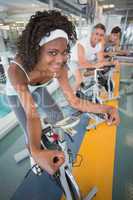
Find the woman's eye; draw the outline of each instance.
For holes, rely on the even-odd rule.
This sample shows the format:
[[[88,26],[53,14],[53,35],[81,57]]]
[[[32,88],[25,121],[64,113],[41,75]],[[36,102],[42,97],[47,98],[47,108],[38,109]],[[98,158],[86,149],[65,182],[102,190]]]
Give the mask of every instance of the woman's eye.
[[[64,51],[63,55],[65,56],[69,54],[69,52],[68,51]]]
[[[63,52],[63,55],[68,55],[70,53],[69,50],[67,50]]]
[[[56,51],[49,51],[48,54],[50,56],[58,56],[56,55],[60,54],[64,56],[68,55],[69,53],[69,51],[67,50],[61,53]]]
[[[47,53],[51,56],[56,56],[57,54],[57,52],[53,51],[51,51]]]

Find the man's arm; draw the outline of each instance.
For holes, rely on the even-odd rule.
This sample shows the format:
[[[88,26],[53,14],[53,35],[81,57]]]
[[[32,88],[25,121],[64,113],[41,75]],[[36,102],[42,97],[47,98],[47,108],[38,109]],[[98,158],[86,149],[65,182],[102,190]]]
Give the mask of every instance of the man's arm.
[[[110,63],[104,60],[104,52],[102,50],[98,53],[97,54],[98,58],[98,62],[96,63],[91,63],[87,60],[85,56],[85,52],[84,47],[80,44],[77,45],[78,53],[78,59],[79,67],[80,69],[87,68],[85,69],[90,68],[101,68],[106,65],[109,65]]]
[[[85,51],[83,46],[79,43],[77,45],[77,50],[78,62],[81,67],[86,68],[91,68],[93,65],[86,59],[85,55]]]
[[[98,42],[99,48],[97,55],[98,62],[103,62],[105,60],[104,57],[104,49],[105,43],[105,39],[103,38],[99,44]]]

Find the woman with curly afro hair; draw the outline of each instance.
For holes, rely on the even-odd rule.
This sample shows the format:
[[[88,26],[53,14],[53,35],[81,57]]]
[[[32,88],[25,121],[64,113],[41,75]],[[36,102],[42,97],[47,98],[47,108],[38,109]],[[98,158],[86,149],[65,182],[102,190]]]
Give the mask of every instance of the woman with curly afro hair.
[[[36,104],[42,108],[47,117],[48,122],[55,123],[64,117],[59,107],[55,102],[46,88],[46,86],[52,82],[53,78],[57,79],[58,83],[71,107],[82,112],[107,113],[110,117],[108,120],[112,123],[119,124],[119,117],[116,109],[110,106],[95,104],[85,100],[82,100],[76,97],[68,81],[68,70],[67,61],[69,56],[70,44],[74,43],[77,38],[74,25],[66,16],[62,15],[59,11],[52,10],[48,11],[38,12],[30,18],[29,22],[18,40],[18,49],[16,58],[10,65],[8,69],[7,90],[8,98],[11,105],[25,134],[27,147],[32,157],[41,168],[49,174],[53,175],[65,161],[65,157],[63,152],[56,150],[42,150],[40,145],[41,131],[41,122],[39,114],[36,107]],[[55,164],[53,159],[58,156],[58,160]],[[80,137],[81,135],[75,137]]]

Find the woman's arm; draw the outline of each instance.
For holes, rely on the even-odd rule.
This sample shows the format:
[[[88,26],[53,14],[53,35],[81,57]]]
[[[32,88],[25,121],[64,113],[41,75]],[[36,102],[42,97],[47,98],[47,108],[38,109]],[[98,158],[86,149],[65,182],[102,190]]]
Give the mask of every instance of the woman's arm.
[[[24,109],[27,117],[27,126],[29,141],[29,145],[31,154],[40,167],[48,172],[48,173],[53,174],[56,172],[63,163],[65,159],[64,156],[64,154],[65,153],[54,150],[55,151],[49,150],[41,150],[40,142],[41,140],[41,135],[42,131],[40,117],[36,109],[35,103],[32,97],[25,87],[21,90],[20,88],[18,92]],[[54,163],[54,158],[57,157],[58,157],[58,162],[56,163]]]
[[[62,69],[62,72],[58,80],[61,87],[70,105],[76,109],[81,111],[84,112],[102,113],[107,113],[109,117],[108,119],[109,123],[118,124],[119,124],[119,116],[117,111],[114,107],[106,105],[96,104],[93,103],[89,101],[81,99],[75,96],[75,95],[69,83],[68,78],[67,69]]]
[[[18,70],[14,64],[13,66],[9,68],[8,73],[11,82],[14,88],[18,94],[20,100],[23,108],[25,112],[26,116],[27,124],[28,140],[29,144],[28,143],[29,150],[31,154],[35,160],[43,170],[44,168],[48,173],[52,174],[56,172],[64,161],[64,156],[63,152],[56,151],[42,150],[41,149],[40,140],[41,142],[41,135],[42,131],[40,117],[36,109],[36,106],[31,94],[30,93],[28,89],[27,82],[21,71]],[[54,157],[58,157],[59,158],[57,163],[54,163],[53,161]]]
[[[33,147],[40,148],[40,134],[36,134],[38,131],[38,133],[41,132],[41,126],[39,116],[33,99],[28,89],[28,81],[26,78],[24,73],[19,68],[14,65],[13,63],[11,67],[9,67],[8,72],[9,77],[12,84],[17,93],[23,108],[25,112],[27,121],[27,125],[28,133],[33,133],[28,135],[30,143],[29,142],[30,148],[30,150],[31,152]],[[34,138],[33,136],[34,134]]]

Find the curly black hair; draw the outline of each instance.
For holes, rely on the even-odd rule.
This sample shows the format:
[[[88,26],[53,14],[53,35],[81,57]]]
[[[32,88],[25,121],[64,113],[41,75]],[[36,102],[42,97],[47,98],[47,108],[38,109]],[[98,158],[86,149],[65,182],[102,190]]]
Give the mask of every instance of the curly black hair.
[[[40,48],[39,43],[42,38],[42,37],[50,35],[50,32],[56,29],[60,29],[64,30],[67,34],[70,42],[72,45],[77,39],[77,37],[75,28],[74,24],[70,21],[68,19],[65,15],[62,15],[59,11],[53,10],[46,11],[46,10],[42,12],[40,11],[36,12],[35,15],[32,15],[22,34],[18,39],[17,44],[17,54],[21,60],[22,62],[23,67],[27,72],[31,72],[34,68],[36,63],[37,63],[39,56]]]

